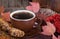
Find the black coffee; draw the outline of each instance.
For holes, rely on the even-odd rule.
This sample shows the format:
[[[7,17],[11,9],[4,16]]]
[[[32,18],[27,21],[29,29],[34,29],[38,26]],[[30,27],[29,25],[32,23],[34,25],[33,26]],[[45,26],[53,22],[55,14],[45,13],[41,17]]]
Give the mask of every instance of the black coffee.
[[[17,13],[13,15],[14,18],[19,19],[29,19],[33,17],[33,15],[27,12],[23,12],[21,13]]]

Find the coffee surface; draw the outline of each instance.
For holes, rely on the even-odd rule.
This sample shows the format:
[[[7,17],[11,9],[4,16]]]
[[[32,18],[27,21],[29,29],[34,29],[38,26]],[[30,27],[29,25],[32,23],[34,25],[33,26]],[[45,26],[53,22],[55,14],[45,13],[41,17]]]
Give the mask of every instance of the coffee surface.
[[[29,19],[33,17],[33,15],[27,12],[23,12],[21,13],[12,14],[14,15],[12,17],[16,19]]]

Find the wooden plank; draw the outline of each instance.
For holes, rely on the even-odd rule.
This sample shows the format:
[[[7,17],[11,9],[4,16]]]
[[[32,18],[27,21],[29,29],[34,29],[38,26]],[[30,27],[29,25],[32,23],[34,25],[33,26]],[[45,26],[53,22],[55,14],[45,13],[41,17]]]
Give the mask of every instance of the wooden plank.
[[[26,0],[0,0],[0,6],[9,7],[17,7],[24,6],[28,5],[28,2],[30,1]]]
[[[0,6],[2,6],[2,0],[0,0]]]
[[[16,0],[8,0],[8,7],[14,7],[15,5],[14,1]]]
[[[1,6],[3,6],[7,7],[8,3],[7,0],[0,0],[1,2]]]
[[[21,3],[22,1],[22,6],[24,6],[24,7],[28,5],[29,5],[29,0],[22,0]]]

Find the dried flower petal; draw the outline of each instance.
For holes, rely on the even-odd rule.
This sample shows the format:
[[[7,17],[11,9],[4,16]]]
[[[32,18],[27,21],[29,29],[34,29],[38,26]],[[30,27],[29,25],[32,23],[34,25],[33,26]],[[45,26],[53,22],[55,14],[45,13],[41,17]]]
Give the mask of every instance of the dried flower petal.
[[[31,5],[27,6],[26,9],[32,11],[36,13],[39,11],[40,7],[39,3],[37,2],[30,2]]]

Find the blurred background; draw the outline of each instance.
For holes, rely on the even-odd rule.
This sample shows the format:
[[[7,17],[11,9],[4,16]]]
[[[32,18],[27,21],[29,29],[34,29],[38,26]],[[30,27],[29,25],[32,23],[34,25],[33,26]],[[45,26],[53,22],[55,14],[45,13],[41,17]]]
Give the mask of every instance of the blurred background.
[[[60,12],[60,0],[0,0],[0,6],[3,6],[7,9],[14,9],[12,10],[18,9],[23,6],[23,7],[27,7],[25,6],[29,5],[29,2],[39,2],[41,7],[45,8],[49,8],[55,11]]]

